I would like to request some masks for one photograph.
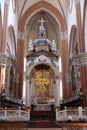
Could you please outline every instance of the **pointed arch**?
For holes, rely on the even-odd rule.
[[[41,1],[36,3],[26,10],[22,17],[20,18],[19,23],[19,29],[21,32],[25,32],[24,31],[25,24],[27,20],[31,15],[32,14],[36,11],[41,8],[44,8],[52,12],[59,22],[61,29],[61,31],[65,31],[67,27],[66,26],[66,21],[65,20],[59,11],[53,6],[49,3],[45,1]]]
[[[14,29],[12,25],[11,24],[8,28],[8,37],[7,41],[8,39],[7,43],[10,48],[9,48],[11,52],[11,55],[14,55],[15,57],[16,53],[16,42]]]
[[[73,25],[71,29],[70,35],[69,48],[69,57],[71,57],[76,45],[75,44],[74,40],[77,40],[77,29],[76,25]]]
[[[44,64],[44,62],[39,62],[41,63],[37,62],[39,63],[34,64],[29,68],[28,66],[27,68],[26,75],[29,76],[32,71],[34,67],[40,64]],[[57,77],[59,73],[59,67],[58,70],[56,70],[54,65],[50,65],[50,64],[45,62],[45,65],[49,66],[52,70],[54,73],[55,77]]]

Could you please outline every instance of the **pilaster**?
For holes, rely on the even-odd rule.
[[[3,22],[4,20],[3,25],[3,34],[2,41],[3,39],[2,44],[2,50],[1,48],[2,53],[5,53],[6,49],[6,45],[7,43],[6,42],[7,36],[8,22],[8,13],[10,0],[5,0],[4,11],[4,18]]]
[[[59,105],[60,101],[60,91],[59,86],[60,88],[59,83],[59,76],[56,76],[54,79],[54,90],[55,102],[55,107],[58,107],[60,104]]]
[[[86,106],[87,106],[87,53],[80,53],[78,56],[78,63],[80,67],[81,83],[82,87],[82,89],[83,101],[83,105]]]
[[[24,32],[22,32],[18,31],[18,37],[17,50],[17,72],[15,73],[18,73],[19,77],[19,81],[20,82],[16,83],[16,93],[17,91],[16,96],[16,97],[21,98],[22,98],[23,90],[23,82],[24,68],[24,46],[25,48],[24,41]],[[20,59],[21,59],[21,60],[20,61]]]
[[[69,73],[69,69],[68,58],[68,37],[67,30],[63,32],[61,32],[61,48],[60,46],[61,50],[61,54],[62,66],[62,79],[63,93],[63,99],[67,98],[69,94],[69,89],[68,91],[69,87],[69,82],[66,82],[66,74]]]
[[[30,91],[29,93],[30,89],[30,77],[28,76],[26,76],[26,106],[29,106],[30,104],[30,97],[29,99],[30,96],[29,95]]]

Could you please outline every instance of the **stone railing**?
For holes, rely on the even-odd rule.
[[[78,107],[78,109],[72,109],[70,110],[66,108],[64,110],[58,111],[56,108],[56,120],[59,121],[67,121],[69,116],[72,116],[72,120],[75,121],[83,120],[87,120],[87,110],[86,109],[82,109],[82,107]]]
[[[21,110],[20,106],[18,110],[9,110],[11,109],[7,110],[7,108],[0,110],[0,120],[4,120],[7,121],[5,120],[12,121],[22,121],[20,120],[25,121],[29,121],[30,119],[30,109],[27,111]]]

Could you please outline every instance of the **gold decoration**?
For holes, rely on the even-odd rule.
[[[41,70],[37,72],[35,76],[35,86],[34,93],[35,97],[41,97],[39,96],[43,97],[46,96],[44,97],[49,97],[50,93],[50,73],[48,71],[44,70]]]

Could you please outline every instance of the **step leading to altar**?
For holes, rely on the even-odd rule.
[[[47,110],[49,111],[45,110],[42,110],[44,111],[40,110],[35,111],[37,110],[31,110],[30,113],[30,120],[56,120],[56,116],[55,111],[51,110],[52,111]]]

